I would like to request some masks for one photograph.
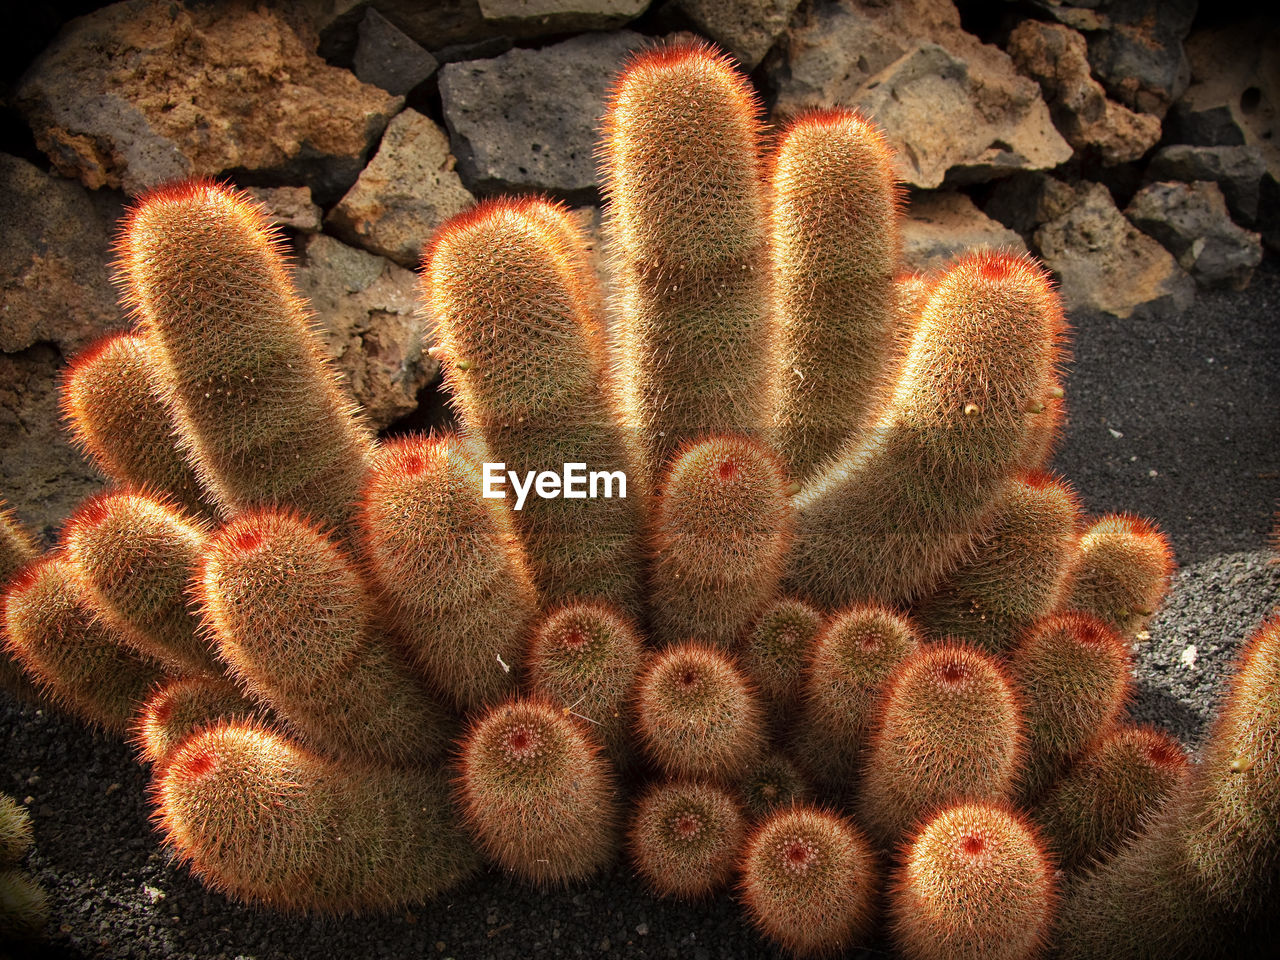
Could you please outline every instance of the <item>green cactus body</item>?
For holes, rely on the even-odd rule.
[[[921,645],[917,629],[910,621],[887,609],[875,607],[855,607],[833,615],[814,644],[804,676],[803,713],[794,737],[795,756],[811,777],[844,799],[858,774],[876,715],[876,708],[884,684]]]
[[[199,566],[206,541],[206,530],[161,500],[129,492],[98,495],[82,503],[63,528],[63,544],[97,613],[135,649],[168,665],[174,673],[221,674],[221,669],[204,636],[199,635],[197,618],[187,596],[187,586]]]
[[[802,957],[832,953],[855,946],[871,933],[879,891],[879,877],[875,854],[865,837],[852,823],[838,814],[802,804],[778,810],[756,829],[746,843],[741,862],[740,894],[750,920],[764,935],[794,956]]]
[[[1052,865],[1032,827],[1018,815],[998,806],[970,803],[948,807],[929,820],[907,846],[893,886],[890,908],[894,943],[906,960],[1030,960],[1044,951],[1056,900]]]
[[[898,301],[894,278],[900,256],[898,227],[900,198],[893,179],[891,151],[876,126],[853,111],[839,108],[805,115],[784,130],[772,162],[772,243],[774,312],[778,323],[780,396],[773,437],[790,474],[802,482],[812,476],[868,423],[891,389]]]
[[[340,526],[351,520],[371,450],[371,437],[324,355],[318,338],[286,272],[280,239],[269,227],[262,209],[244,194],[205,180],[159,189],[144,197],[129,215],[121,245],[120,266],[129,301],[152,348],[160,383],[202,487],[228,516],[252,507],[279,506],[295,509],[328,526]]]
[[[710,434],[731,433],[761,436],[772,416],[773,331],[768,317],[767,228],[757,102],[746,79],[726,58],[699,44],[675,44],[637,55],[623,71],[612,92],[605,118],[601,148],[608,228],[616,244],[612,254],[619,293],[625,400],[634,422],[647,475],[656,477],[683,442]]]
[[[569,602],[548,614],[537,626],[528,650],[527,665],[528,686],[533,694],[583,720],[621,772],[630,769],[635,759],[630,737],[633,692],[644,656],[644,646],[632,623],[616,607],[595,599]]]
[[[812,790],[798,766],[783,752],[771,751],[749,766],[745,774],[737,783],[737,792],[741,796],[745,812],[753,822],[761,822],[776,810],[813,801]]]
[[[869,746],[860,800],[861,823],[886,846],[896,842],[928,815],[958,801],[1003,802],[1012,795],[1025,752],[1021,706],[1012,687],[995,661],[971,648],[956,643],[921,648],[904,663],[886,685],[880,701],[880,716]]]
[[[642,502],[626,433],[617,415],[597,305],[600,297],[587,285],[583,240],[564,209],[544,201],[530,199],[487,202],[447,222],[424,251],[421,285],[424,303],[437,324],[438,355],[465,429],[484,440],[487,461],[505,464],[501,474],[558,471],[571,462],[585,465],[572,492],[567,482],[561,496],[530,495],[513,515],[539,590],[553,603],[577,596],[603,598],[637,613],[642,548],[638,535]],[[618,472],[632,482],[616,480],[610,497],[597,479],[593,496],[590,475]],[[510,504],[518,496],[514,490],[503,489]]]
[[[656,635],[667,644],[693,640],[728,650],[744,637],[776,592],[792,530],[792,517],[786,480],[774,455],[758,442],[745,437],[727,436],[702,439],[686,446],[673,458],[657,498],[653,527],[655,555],[651,570],[650,611]]]
[[[0,867],[10,867],[20,862],[31,848],[34,836],[29,816],[25,808],[8,795],[0,794]]]
[[[167,841],[205,884],[236,899],[286,909],[344,913],[380,911],[427,900],[472,874],[478,859],[452,817],[446,780],[441,774],[365,769],[350,770],[302,749],[276,733],[241,723],[221,723],[186,740],[166,764],[157,766],[152,786],[158,821]]]
[[[1072,587],[1063,607],[1090,613],[1107,623],[1126,637],[1136,636],[1145,626],[1167,593],[1173,563],[1172,550],[1167,538],[1150,521],[1128,514],[1113,514],[1094,521],[1081,535],[1078,558],[1071,571]]]
[[[900,603],[919,597],[965,559],[1006,481],[1020,469],[1033,434],[1026,410],[1042,403],[1056,379],[1064,327],[1060,304],[1047,275],[1027,258],[977,253],[958,261],[935,285],[916,328],[895,393],[864,442],[849,447],[795,498],[798,514],[796,546],[789,559],[787,586],[827,609],[859,602]]]
[[[642,672],[636,688],[636,733],[648,756],[670,777],[730,782],[745,773],[765,748],[764,717],[754,690],[730,657],[712,648],[688,642],[654,654]]]
[[[387,605],[383,619],[401,640],[412,664],[442,697],[461,711],[495,703],[513,693],[525,646],[537,609],[537,598],[524,558],[514,539],[509,512],[495,501],[481,498],[481,474],[461,439],[448,435],[429,438],[414,437],[390,441],[377,450],[360,510],[364,554]]]
[[[231,675],[258,701],[268,706],[313,747],[342,759],[404,765],[421,764],[443,750],[449,726],[443,711],[420,690],[372,622],[370,603],[360,575],[339,547],[311,524],[294,515],[272,510],[239,515],[211,539],[196,584],[203,621]]]
[[[245,722],[262,719],[266,711],[243,696],[233,684],[222,678],[199,676],[172,678],[161,684],[146,701],[134,723],[132,739],[142,760],[154,764],[163,763],[184,741],[197,732],[228,721]]]
[[[1057,608],[1068,588],[1067,575],[1074,557],[1080,524],[1079,499],[1068,484],[1049,475],[1035,474],[1014,478],[1006,484],[973,557],[956,569],[936,591],[913,608],[913,616],[929,635],[965,640],[989,653],[1007,654],[1028,627]]]
[[[688,899],[706,897],[726,885],[732,874],[745,837],[745,825],[738,801],[720,786],[698,782],[672,781],[651,786],[637,802],[629,832],[629,847],[632,860],[638,872],[659,895]]]
[[[804,683],[804,669],[812,647],[823,626],[822,616],[808,604],[791,598],[781,598],[770,604],[761,614],[741,648],[741,663],[756,685],[773,727],[784,729],[795,710]]]
[[[1076,871],[1092,863],[1109,858],[1171,797],[1182,790],[1190,769],[1184,751],[1177,741],[1157,729],[1118,725],[1096,742],[1072,766],[1039,805],[1036,818],[1055,853],[1056,860],[1063,871]]]
[[[2,596],[10,580],[25,566],[35,560],[38,554],[35,542],[16,515],[4,500],[0,498],[0,596]],[[39,700],[39,691],[24,673],[19,663],[8,651],[3,642],[3,630],[0,628],[0,688],[9,691],[18,697],[35,702]]]
[[[183,454],[165,392],[162,377],[145,336],[134,333],[114,333],[99,340],[73,359],[61,384],[60,397],[63,414],[77,446],[108,476],[119,483],[165,496],[196,517],[211,513],[192,466]]]
[[[475,722],[462,744],[458,779],[459,799],[467,824],[486,855],[497,864],[529,883],[542,886],[584,879],[609,864],[617,851],[619,814],[612,771],[595,746],[563,710],[536,700],[516,700],[495,706]]]
[[[1055,614],[1038,621],[1026,634],[1012,655],[1010,669],[1024,702],[1028,747],[1027,765],[1019,788],[1024,799],[1035,800],[1065,769],[1068,763],[1108,730],[1121,714],[1130,694],[1131,657],[1127,645],[1108,625],[1086,613]]]
[[[11,580],[4,601],[4,635],[7,653],[54,699],[90,722],[116,733],[124,733],[136,710],[162,675],[160,664],[133,651],[114,630],[100,620],[80,587],[81,575],[63,556],[52,556],[28,566]]]

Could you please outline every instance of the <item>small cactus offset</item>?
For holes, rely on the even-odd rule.
[[[8,586],[13,577],[27,565],[36,559],[38,552],[35,541],[14,512],[4,500],[0,498],[0,596]],[[38,692],[3,642],[4,630],[0,623],[0,687],[19,697],[27,699],[38,699]]]
[[[790,598],[782,598],[774,602],[764,610],[741,647],[741,662],[748,674],[758,685],[762,698],[768,706],[771,719],[775,727],[785,727],[787,719],[793,712],[803,687],[805,666],[814,642],[823,626],[822,614],[807,603]]]
[[[801,770],[785,753],[772,751],[750,765],[746,773],[737,783],[737,788],[742,800],[746,814],[755,822],[760,822],[777,810],[813,801],[813,791]]]
[[[267,711],[243,696],[233,684],[224,679],[205,676],[169,679],[157,687],[142,707],[134,723],[133,740],[143,761],[155,764],[163,763],[183,742],[200,730],[227,721],[247,721],[259,719]]]
[[[0,793],[0,936],[6,943],[16,944],[38,939],[50,920],[47,894],[34,878],[17,867],[32,847],[34,837],[30,819],[24,807],[6,795]]]
[[[1166,537],[1150,521],[1126,514],[1104,516],[1090,524],[1081,537],[1078,557],[1070,570],[1071,591],[1065,602],[1067,608],[1091,613],[1111,626],[1123,636],[1134,636],[1144,628],[1167,592],[1173,565],[1172,549]]]

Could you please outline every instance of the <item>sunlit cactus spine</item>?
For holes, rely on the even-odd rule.
[[[17,867],[33,845],[34,836],[29,816],[25,808],[5,794],[0,794],[0,938],[9,943],[28,941],[37,938],[48,924],[49,914],[47,894],[35,879]]]
[[[924,818],[947,804],[965,800],[999,803],[1011,799],[1025,753],[1021,704],[1011,684],[996,661],[972,648],[956,643],[921,648],[900,667],[881,693],[878,720],[870,741],[860,799],[861,823],[884,844],[893,844]]]
[[[94,611],[80,584],[80,575],[66,558],[55,554],[26,567],[10,581],[4,600],[3,620],[6,651],[44,692],[84,719],[116,733],[124,733],[135,712],[163,673],[159,662],[136,653]]]
[[[708,896],[727,884],[734,871],[745,836],[746,827],[738,801],[721,786],[693,781],[670,781],[652,786],[639,798],[632,816],[629,834],[629,848],[632,861],[639,873],[659,895],[690,899]]]
[[[1094,520],[1081,535],[1078,557],[1070,572],[1072,588],[1064,603],[1067,608],[1091,613],[1128,638],[1142,630],[1166,595],[1173,566],[1172,549],[1167,537],[1148,520],[1128,514],[1113,514]]]
[[[856,945],[870,934],[879,892],[879,871],[874,851],[865,837],[850,821],[832,812],[802,804],[778,810],[757,828],[746,843],[740,866],[740,894],[751,922],[767,937],[792,954],[800,957],[834,953]]]
[[[543,886],[582,880],[611,862],[618,847],[619,812],[612,769],[595,745],[563,710],[537,700],[515,700],[495,706],[475,722],[462,743],[457,782],[460,805],[467,824],[485,854],[499,866],[531,884]]]
[[[128,300],[153,353],[160,383],[173,412],[176,427],[203,488],[225,514],[268,505],[296,508],[324,525],[340,526],[352,518],[371,448],[371,438],[329,362],[287,272],[280,235],[270,227],[263,208],[242,192],[202,179],[160,188],[145,195],[128,215],[119,247],[119,269]]]
[[[1130,695],[1131,654],[1126,643],[1110,626],[1093,616],[1072,611],[1043,618],[1026,633],[1011,657],[1010,669],[1023,699],[1028,744],[1027,763],[1019,788],[1024,799],[1034,800],[1062,773],[1068,763],[1111,727],[1120,715]]]
[[[732,660],[716,649],[693,643],[673,646],[652,655],[642,671],[636,687],[636,735],[648,756],[670,777],[701,778],[729,782],[744,774],[765,748],[765,720],[756,692]]]
[[[890,908],[894,944],[907,960],[1029,960],[1040,955],[1046,945],[1056,898],[1052,862],[1033,828],[1020,816],[1000,806],[970,803],[948,807],[929,820],[906,847],[892,887]]]
[[[29,816],[24,807],[8,795],[0,794],[0,867],[10,867],[20,862],[26,855],[34,842],[34,835]]]
[[[909,620],[890,610],[872,606],[858,606],[837,613],[828,621],[812,648],[804,676],[801,719],[794,735],[794,754],[809,774],[844,799],[857,776],[876,715],[876,707],[884,684],[921,645],[917,629]]]
[[[453,819],[446,782],[440,774],[348,768],[304,750],[277,733],[242,723],[223,723],[189,737],[166,762],[156,768],[152,784],[156,820],[166,840],[205,884],[238,900],[284,909],[344,913],[380,911],[428,899],[466,878],[478,865],[475,852]]]
[[[417,686],[374,623],[372,605],[361,576],[340,547],[311,524],[290,513],[259,511],[243,514],[223,527],[210,541],[195,583],[202,619],[232,677],[256,700],[268,706],[313,748],[347,760],[417,765],[442,751],[448,731],[445,713]]]
[[[527,686],[533,694],[561,708],[589,725],[594,735],[620,770],[627,770],[633,765],[635,751],[630,738],[634,688],[645,654],[643,643],[633,623],[614,606],[599,600],[572,601],[550,612],[536,627],[526,657]]]
[[[194,470],[182,451],[160,371],[145,336],[134,333],[114,333],[105,336],[73,358],[61,382],[60,399],[63,415],[76,445],[111,479],[135,488],[163,494],[195,516],[210,512]]]
[[[386,605],[383,617],[403,643],[409,660],[444,700],[463,710],[495,703],[513,693],[537,607],[537,596],[524,558],[515,541],[509,513],[498,501],[481,498],[482,476],[464,442],[452,435],[405,438],[386,442],[376,452],[360,508],[363,552]]]
[[[773,725],[778,728],[784,728],[796,711],[804,680],[804,669],[813,644],[823,627],[823,618],[817,610],[802,601],[784,597],[772,602],[762,613],[739,649],[742,666],[758,687],[762,701]]]
[[[1040,803],[1035,816],[1063,871],[1074,871],[1110,856],[1167,801],[1182,789],[1190,769],[1182,746],[1169,735],[1152,728],[1118,725],[1096,742],[1072,766]]]
[[[749,765],[745,774],[738,780],[736,787],[742,801],[745,814],[754,822],[762,821],[776,810],[813,801],[813,791],[803,772],[786,754],[775,750],[767,753]]]
[[[97,613],[135,649],[170,666],[170,672],[218,675],[222,672],[199,625],[188,596],[188,585],[200,564],[207,537],[204,527],[159,499],[132,492],[98,494],[82,503],[67,522],[62,533],[63,544]]]
[[[36,542],[12,509],[0,497],[0,596],[2,596],[10,580],[24,567],[34,561],[38,554]],[[23,672],[19,664],[8,651],[3,642],[3,625],[0,621],[0,687],[20,697],[33,700],[39,697],[37,689]]]
[[[637,54],[624,68],[609,97],[600,149],[613,261],[619,291],[621,360],[628,413],[634,418],[646,474],[656,477],[683,442],[710,434],[732,433],[759,436],[769,426],[773,361],[767,290],[768,236],[757,99],[745,77],[723,56],[702,44],[676,44]]]
[[[839,108],[804,115],[783,131],[770,164],[773,300],[779,335],[778,375],[780,379],[777,419],[772,436],[790,473],[801,481],[810,476],[873,419],[874,412],[890,391],[898,317],[895,278],[900,252],[900,196],[893,177],[891,151],[876,125],[853,111]]]
[[[655,507],[653,526],[654,560],[651,567],[649,598],[651,618],[658,638],[666,644],[692,640],[727,649],[744,637],[777,589],[792,530],[788,483],[775,456],[762,443],[742,436],[715,436],[685,445],[673,458],[661,484]]]
[[[172,678],[165,681],[153,691],[140,710],[133,727],[132,740],[142,760],[156,765],[165,761],[182,742],[196,732],[223,722],[259,720],[265,713],[264,708],[247,699],[234,685],[225,679],[206,676]]]
[[[940,588],[912,609],[915,620],[932,636],[965,640],[991,653],[1006,654],[1029,626],[1058,607],[1068,586],[1068,574],[1079,534],[1080,508],[1078,497],[1067,483],[1047,474],[1031,474],[1010,479],[1001,494],[973,557],[948,576]]]
[[[423,253],[422,298],[437,327],[437,354],[465,430],[483,440],[486,461],[505,464],[499,475],[510,507],[518,496],[505,473],[558,471],[566,464],[580,464],[576,482],[566,478],[556,497],[546,497],[542,489],[530,490],[513,516],[539,589],[553,603],[576,596],[604,598],[636,613],[642,548],[639,535],[642,500],[624,427],[618,419],[596,296],[586,285],[585,242],[564,209],[538,199],[489,201],[452,219],[434,236]]]
[[[852,444],[799,493],[796,547],[789,558],[787,586],[829,608],[867,600],[890,604],[913,600],[937,584],[971,549],[1005,482],[1021,469],[1034,433],[1025,411],[1042,402],[1056,381],[1063,354],[1064,323],[1060,302],[1047,274],[1026,257],[981,253],[960,259],[937,281],[920,316],[893,396],[863,442]]]

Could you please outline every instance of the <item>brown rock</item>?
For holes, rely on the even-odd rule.
[[[1070,185],[1047,174],[1036,172],[1023,172],[1001,181],[992,189],[983,208],[983,212],[1016,232],[1025,239],[1030,239],[1037,227],[1065,213],[1076,201],[1076,193]]]
[[[266,188],[250,187],[246,191],[264,206],[273,225],[289,228],[304,233],[315,233],[321,230],[322,210],[313,202],[310,187],[274,187]]]
[[[15,353],[41,341],[56,343],[64,352],[78,350],[104,332],[125,325],[109,273],[113,219],[104,203],[99,203],[77,183],[50,176],[25,160],[0,154],[0,222],[6,224],[0,240],[0,351]]]
[[[738,58],[745,69],[752,70],[757,66],[787,27],[794,12],[799,4],[799,0],[674,0],[672,6],[683,12],[695,26]]]
[[[323,234],[307,238],[302,261],[294,270],[299,290],[310,302],[329,353],[346,375],[350,390],[376,428],[380,429],[417,407],[417,393],[437,376],[440,366],[425,353],[434,343],[434,332],[417,313],[415,275],[389,261],[349,246]]]
[[[1195,283],[1160,244],[1136,228],[1120,213],[1105,186],[1091,182],[1080,187],[1074,206],[1036,231],[1035,242],[1045,263],[1060,277],[1060,289],[1067,310],[1102,313],[1124,319],[1146,305],[1155,304],[1184,311],[1194,299]]]
[[[1161,136],[1161,122],[1156,116],[1136,113],[1108,99],[1104,88],[1091,77],[1085,38],[1069,27],[1027,19],[1021,22],[1010,34],[1007,50],[1018,70],[1039,83],[1055,123],[1070,144],[1077,149],[1095,149],[1105,165],[1111,165],[1138,159],[1154,146]]]
[[[805,20],[790,32],[773,78],[779,90],[777,107],[781,114],[795,114],[806,108],[842,103],[863,108],[880,122],[898,154],[897,174],[910,185],[933,189],[946,178],[971,182],[1006,175],[1018,169],[1049,169],[1071,158],[1071,148],[1055,129],[1037,84],[1017,73],[1007,54],[963,31],[956,7],[948,0],[910,0],[885,5],[876,0],[843,0],[810,8]]]
[[[165,180],[242,169],[266,172],[310,185],[321,202],[338,195],[356,179],[369,147],[403,101],[373,86],[362,84],[348,71],[330,66],[314,53],[315,37],[304,40],[277,13],[266,7],[215,4],[187,7],[167,0],[126,0],[72,21],[29,69],[16,91],[16,101],[58,171],[91,187],[121,187],[131,195]]]
[[[474,202],[456,173],[447,135],[430,119],[415,111],[406,109],[389,124],[378,151],[350,191],[330,213],[326,221],[330,228],[345,241],[396,261],[411,269],[418,263],[422,246],[437,226]]]
[[[1190,71],[1182,43],[1186,39],[1196,13],[1198,0],[1100,0],[1086,5],[1097,7],[1103,18],[1100,29],[1089,33],[1088,56],[1093,74],[1104,86],[1112,97],[1132,109],[1162,117],[1187,86]]]
[[[902,259],[904,268],[923,272],[941,268],[958,255],[968,251],[991,250],[1026,252],[1027,248],[1021,236],[984,214],[966,194],[950,192],[929,192],[913,196],[902,226]]]
[[[535,25],[544,26],[543,32],[578,31],[619,26],[640,15],[649,4],[649,0],[478,0],[480,11],[485,19],[510,23],[518,29],[523,27],[525,32]]]

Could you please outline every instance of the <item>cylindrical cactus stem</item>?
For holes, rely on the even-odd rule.
[[[1183,788],[1190,768],[1181,745],[1167,734],[1153,728],[1116,725],[1077,760],[1039,805],[1036,817],[1061,869],[1070,872],[1110,857],[1172,796]]]
[[[788,587],[828,608],[869,601],[889,604],[910,601],[928,590],[965,558],[1006,480],[1020,470],[1033,434],[1026,410],[1043,402],[1061,360],[1064,325],[1059,299],[1046,273],[1025,257],[982,253],[961,260],[936,282],[916,328],[893,398],[863,443],[851,446],[794,498],[798,513],[796,546],[788,562]]]
[[[927,822],[907,847],[892,890],[890,906],[895,946],[907,960],[1029,960],[1040,955],[1047,941],[1056,899],[1053,865],[1034,829],[1019,815],[999,806],[968,802],[946,808]]]
[[[887,684],[879,702],[880,717],[869,746],[860,801],[861,823],[887,846],[903,837],[924,818],[946,805],[961,801],[1004,802],[1012,796],[1024,754],[1022,711],[1017,695],[996,660],[961,644],[945,644],[921,648],[905,662]]]
[[[585,722],[620,771],[628,771],[635,759],[630,737],[634,689],[644,656],[644,646],[633,624],[615,606],[595,599],[569,602],[548,614],[536,627],[526,661],[530,692]]]
[[[315,526],[293,514],[270,510],[245,513],[230,522],[211,539],[195,582],[202,618],[232,676],[257,700],[267,705],[311,746],[342,759],[416,766],[442,750],[449,729],[444,712],[421,691],[374,625],[370,601],[359,573],[340,548]]]
[[[909,620],[887,609],[859,605],[832,616],[814,645],[804,675],[802,720],[796,728],[793,746],[797,760],[813,778],[842,799],[846,799],[860,769],[883,686],[894,673],[921,646],[918,630]]]
[[[352,518],[371,450],[371,438],[328,360],[286,270],[281,240],[268,224],[262,208],[242,192],[203,179],[161,188],[143,197],[128,216],[120,246],[122,279],[150,348],[179,434],[203,488],[228,516],[252,507],[279,506],[296,509],[330,528],[339,528]]]
[[[803,115],[783,131],[771,164],[773,300],[779,335],[778,368],[781,386],[774,441],[790,474],[803,482],[870,423],[892,387],[898,301],[894,278],[900,256],[900,196],[893,177],[891,151],[876,125],[850,109],[838,108]]]
[[[262,707],[245,698],[233,684],[222,678],[199,676],[169,679],[156,688],[143,706],[134,724],[132,740],[142,760],[154,764],[163,763],[176,748],[194,733],[226,721],[248,722],[261,720],[266,712]]]
[[[656,554],[651,571],[650,606],[654,629],[665,644],[693,640],[728,649],[742,639],[775,594],[792,531],[792,515],[787,481],[775,456],[762,443],[742,436],[716,436],[687,444],[673,459],[661,485],[655,508],[653,540]]]
[[[41,936],[49,921],[48,895],[33,877],[17,869],[0,869],[0,939],[13,944],[36,940]]]
[[[21,569],[35,560],[38,554],[36,542],[13,511],[4,500],[0,497],[0,597],[2,597],[10,581]],[[39,690],[24,673],[20,665],[7,650],[3,642],[3,625],[0,621],[0,689],[5,689],[17,696],[37,703],[40,698]]]
[[[457,784],[465,820],[488,858],[527,882],[542,886],[582,880],[611,862],[617,848],[618,807],[612,771],[594,743],[562,709],[536,700],[515,700],[494,707],[476,721],[462,743]]]
[[[745,813],[754,822],[761,822],[776,810],[813,801],[813,792],[800,768],[785,754],[777,750],[771,751],[749,765],[746,772],[737,782],[737,792],[741,796]]]
[[[194,516],[212,513],[191,464],[184,455],[160,372],[145,336],[134,333],[113,333],[104,337],[72,359],[61,385],[60,397],[63,414],[75,442],[100,470],[116,482],[167,496]]]
[[[636,732],[644,750],[669,777],[731,782],[745,773],[765,748],[764,717],[755,691],[731,658],[715,649],[689,642],[654,654],[643,670],[636,688]]]
[[[768,309],[767,228],[757,100],[746,79],[723,57],[703,44],[676,44],[636,55],[617,80],[608,105],[601,148],[609,228],[616,241],[614,260],[620,295],[625,400],[635,421],[647,474],[656,478],[683,441],[715,433],[763,434],[772,419],[773,332]]]
[[[822,615],[807,603],[790,598],[780,598],[765,608],[741,648],[741,665],[757,685],[762,703],[775,728],[785,727],[796,709],[804,681],[804,669],[813,645],[823,626]]]
[[[778,810],[761,824],[747,841],[741,861],[740,891],[749,919],[765,936],[793,955],[801,957],[832,953],[853,946],[871,933],[879,890],[879,876],[875,853],[865,837],[851,822],[836,813],[801,804]]]
[[[452,816],[447,781],[442,774],[348,768],[304,750],[279,734],[244,723],[223,723],[189,737],[155,773],[151,788],[158,821],[167,841],[205,884],[236,899],[283,909],[338,913],[381,911],[426,900],[466,878],[477,867],[478,858]]]
[[[595,294],[585,286],[584,241],[564,208],[532,198],[489,201],[451,220],[435,235],[424,252],[420,292],[437,326],[437,353],[465,429],[483,440],[492,468],[513,515],[539,589],[551,603],[574,597],[599,597],[638,613],[642,547],[639,535],[642,501],[627,434],[617,412]],[[558,474],[553,497],[542,479],[522,494],[506,476],[513,472],[522,485],[547,472]]]
[[[160,663],[137,653],[97,615],[80,585],[81,575],[63,556],[55,555],[29,565],[11,580],[4,601],[4,640],[7,653],[56,701],[88,721],[116,733],[124,733],[137,710],[162,675]]]
[[[1173,554],[1168,538],[1150,521],[1127,513],[1103,516],[1089,525],[1080,538],[1078,557],[1070,572],[1072,587],[1062,606],[1092,614],[1110,625],[1125,637],[1133,637],[1144,628],[1166,594],[1173,565]]]
[[[209,638],[199,633],[199,622],[186,590],[200,564],[207,537],[202,526],[161,500],[128,491],[98,495],[82,503],[65,525],[62,536],[64,547],[98,613],[136,650],[171,666],[172,672],[219,675],[222,671],[209,645]]]
[[[1113,629],[1095,617],[1075,612],[1045,617],[1030,628],[1011,656],[1010,671],[1023,699],[1028,745],[1026,766],[1019,787],[1022,798],[1034,801],[1065,769],[1068,763],[1111,727],[1120,715],[1130,695],[1131,656],[1127,645]]]
[[[732,875],[745,838],[746,827],[738,801],[720,786],[693,781],[671,781],[651,786],[640,798],[632,815],[629,837],[629,850],[636,869],[659,895],[690,899],[708,896],[725,885]]]
[[[481,497],[482,477],[463,441],[452,435],[403,438],[387,442],[376,451],[360,510],[364,554],[387,606],[383,617],[403,644],[410,662],[443,698],[462,711],[495,703],[512,694],[538,601],[524,557],[515,541],[509,513],[499,502]]]
[[[976,553],[948,576],[941,586],[912,609],[914,618],[929,635],[965,640],[990,653],[1006,655],[1029,626],[1058,607],[1068,586],[1067,575],[1074,559],[1080,524],[1079,498],[1068,484],[1048,474],[1029,474],[1009,480],[986,524],[986,531],[976,546]]]
[[[0,794],[0,867],[9,867],[21,862],[33,844],[34,836],[29,815],[24,807],[8,795]]]
[[[1187,858],[1200,884],[1216,902],[1246,916],[1273,903],[1280,880],[1280,748],[1280,618],[1264,623],[1245,644],[1228,692],[1205,747],[1202,761],[1193,774],[1189,810],[1179,829],[1187,850]]]

